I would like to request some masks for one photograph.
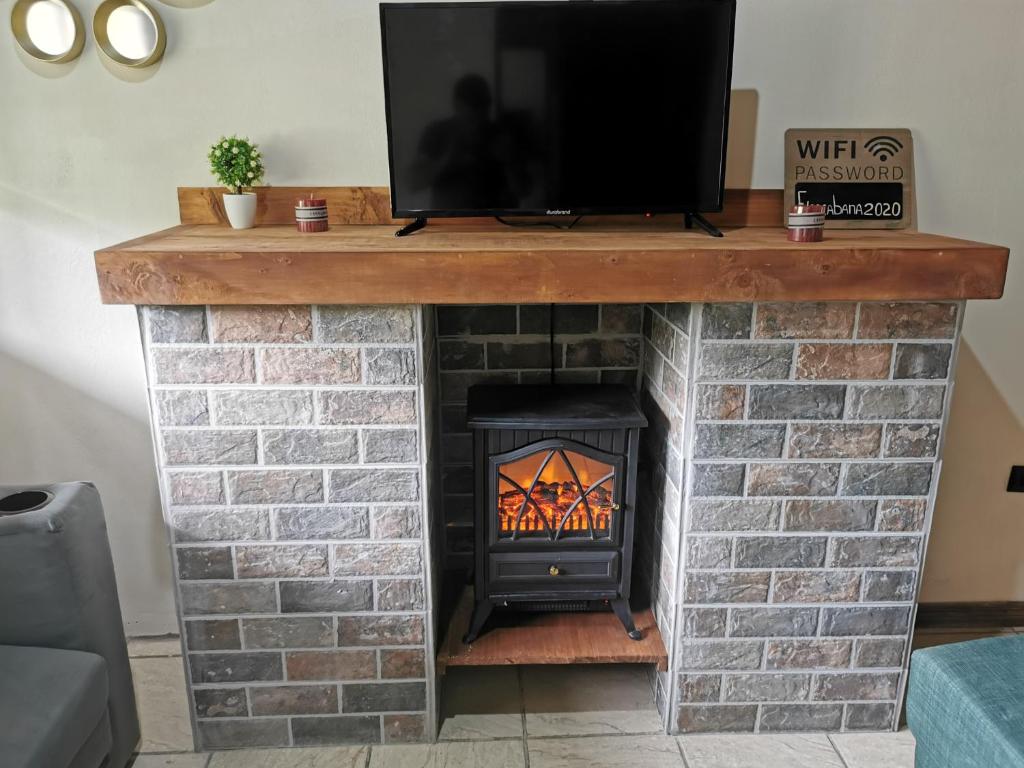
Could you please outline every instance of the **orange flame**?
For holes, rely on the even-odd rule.
[[[518,533],[557,531],[564,518],[563,532],[580,532],[589,531],[590,525],[585,507],[582,501],[570,511],[582,491],[573,481],[547,483],[539,480],[531,496],[536,505],[530,503],[519,522]],[[609,530],[613,508],[612,494],[602,486],[590,491],[587,497],[595,532],[605,532]],[[520,490],[511,490],[499,494],[498,505],[499,531],[510,534],[516,527],[516,519],[522,506],[524,495]],[[528,489],[531,480],[527,479],[521,485]]]

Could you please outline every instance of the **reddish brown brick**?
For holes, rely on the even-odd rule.
[[[904,303],[862,304],[857,338],[873,339],[912,338],[953,338],[956,328],[957,306],[952,303],[929,303],[908,302]]]
[[[300,686],[288,686],[252,687],[249,691],[253,716],[278,715],[335,714],[339,712],[337,689],[336,685],[325,685],[315,686],[304,685]]]
[[[210,308],[214,342],[253,342],[274,343],[307,342],[312,340],[312,322],[309,306],[215,306]]]
[[[882,379],[888,378],[892,351],[891,345],[885,344],[802,344],[798,351],[796,378],[801,379],[830,380],[835,379],[845,380]]]
[[[425,719],[423,715],[405,714],[384,715],[383,719],[385,743],[410,743],[424,741]]]
[[[755,329],[755,338],[806,338],[829,339],[852,338],[853,334],[856,308],[854,304],[817,302],[815,303],[770,303],[758,305]]]
[[[878,530],[888,532],[911,532],[923,530],[927,504],[924,498],[916,499],[897,499],[883,500],[880,504]]]
[[[355,680],[376,678],[376,664],[375,653],[371,650],[342,650],[338,651],[301,651],[287,652],[286,659],[287,679],[304,681],[321,680]]]
[[[697,391],[697,418],[708,420],[726,420],[739,419],[743,417],[746,389],[743,385],[727,384],[700,385]]]
[[[384,648],[381,652],[381,678],[422,678],[425,673],[425,659],[424,652],[419,649],[388,650]]]

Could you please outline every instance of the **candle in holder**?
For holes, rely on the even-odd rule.
[[[295,208],[296,224],[298,232],[308,233],[323,232],[329,229],[328,221],[327,202],[325,198],[316,198],[312,197],[297,199]]]
[[[793,205],[788,212],[788,240],[794,242],[818,242],[823,240],[823,233],[826,216],[826,206],[818,204]]]

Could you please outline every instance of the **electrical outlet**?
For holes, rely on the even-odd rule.
[[[1007,487],[1007,492],[1020,492],[1024,493],[1024,465],[1013,465],[1011,469],[1010,475]]]

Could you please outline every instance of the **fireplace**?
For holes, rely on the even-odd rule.
[[[560,610],[613,609],[632,640],[642,637],[633,622],[629,604],[636,494],[636,461],[640,429],[648,423],[628,388],[616,385],[531,386],[481,385],[469,389],[467,421],[474,434],[475,522],[475,605],[464,643],[474,642],[495,606]]]

